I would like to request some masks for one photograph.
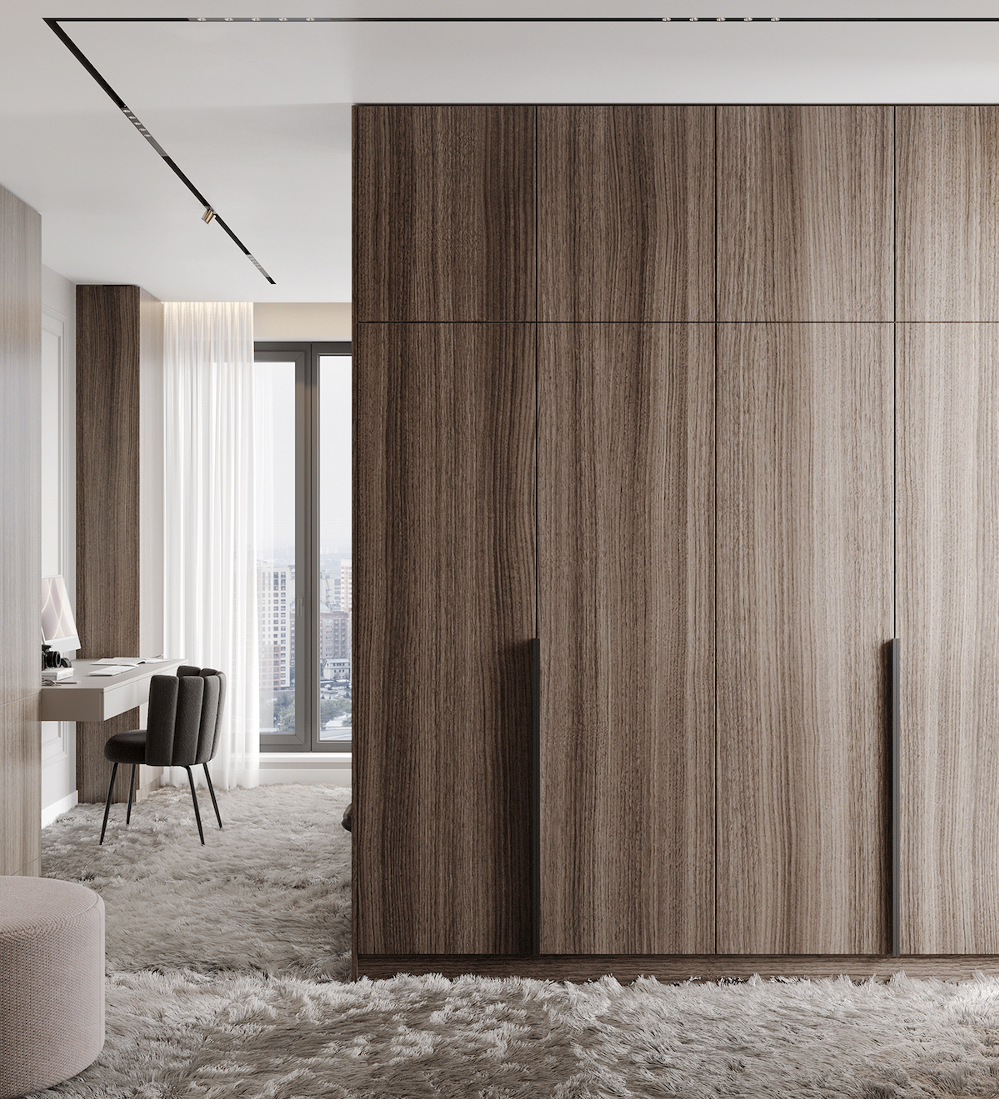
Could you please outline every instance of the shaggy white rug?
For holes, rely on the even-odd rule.
[[[136,808],[129,831],[117,824],[103,850],[97,846],[101,807],[81,806],[44,831],[45,872],[85,882],[103,894],[108,908],[107,1045],[96,1063],[76,1078],[39,1094],[94,1099],[229,1099],[480,1097],[484,1099],[560,1099],[842,1097],[862,1099],[999,1096],[999,979],[986,976],[958,984],[896,976],[886,984],[829,980],[663,985],[648,979],[624,986],[609,978],[582,986],[528,980],[424,977],[352,984],[341,980],[349,951],[349,837],[338,825],[349,792],[330,787],[265,787],[219,795],[226,831],[206,832],[207,850],[199,846],[185,790],[163,790]]]
[[[206,846],[200,844],[188,787],[164,787],[133,808],[130,827],[124,826],[125,806],[113,804],[104,846],[98,846],[104,805],[79,805],[43,831],[42,865],[45,876],[78,881],[98,891],[105,901],[108,972],[186,968],[199,972],[232,971],[349,979],[351,942],[350,836],[339,823],[351,795],[348,788],[320,785],[266,786],[217,792],[224,828],[219,831],[207,790],[199,793]]]

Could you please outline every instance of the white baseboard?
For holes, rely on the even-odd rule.
[[[52,823],[61,815],[74,807],[78,802],[78,791],[74,790],[71,794],[67,795],[49,806],[44,807],[41,812],[41,827],[43,828]]]
[[[260,784],[305,783],[322,783],[350,787],[352,783],[352,756],[348,753],[260,753]]]

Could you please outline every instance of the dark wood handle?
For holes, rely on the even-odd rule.
[[[541,909],[540,886],[540,830],[541,816],[540,793],[541,788],[540,731],[540,652],[541,640],[537,637],[532,640],[533,721],[532,726],[532,789],[531,810],[532,814],[531,853],[531,892],[532,956],[540,956],[540,929]]]
[[[891,952],[893,957],[900,957],[901,892],[900,887],[900,803],[901,795],[900,772],[900,638],[893,638],[891,649],[891,726],[892,730],[891,753],[891,847],[892,869],[891,894]]]

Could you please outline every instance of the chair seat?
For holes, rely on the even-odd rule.
[[[123,764],[141,764],[145,763],[147,730],[133,730],[117,734],[109,738],[104,747],[105,758],[111,762]]]

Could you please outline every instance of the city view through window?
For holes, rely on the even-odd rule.
[[[307,356],[285,356],[287,361],[258,361],[255,365],[258,592],[261,747],[280,747],[285,741],[292,750],[310,749],[317,742],[349,751],[352,738],[351,712],[352,572],[351,549],[351,428],[350,357],[346,355],[317,355],[311,371]],[[298,636],[303,629],[312,631],[311,639]],[[311,553],[301,544],[312,537]]]

